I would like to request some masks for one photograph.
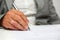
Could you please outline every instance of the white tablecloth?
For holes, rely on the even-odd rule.
[[[2,29],[0,29],[0,40],[60,40],[60,25],[39,25],[41,26],[30,25],[30,31],[10,31]]]

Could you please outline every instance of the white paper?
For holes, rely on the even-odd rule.
[[[41,26],[30,25],[30,31],[9,31],[1,29],[0,30],[0,40],[60,40],[60,25],[39,25]]]

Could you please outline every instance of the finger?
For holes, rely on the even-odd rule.
[[[13,14],[14,12],[12,10],[8,12],[8,16],[11,16],[15,14]],[[22,23],[27,30],[28,27],[24,25],[27,24],[22,22],[21,25]],[[16,18],[14,15],[13,17],[17,19],[17,18],[20,18],[18,17]],[[19,21],[19,20],[18,19],[18,21]],[[20,20],[20,22],[21,22],[21,21]]]
[[[16,28],[14,27],[9,23],[5,21],[5,23],[3,23],[4,28],[16,30]]]
[[[28,19],[27,18],[24,14],[24,13],[17,10],[13,10],[15,13],[16,14],[20,16],[20,18],[21,16],[23,20],[28,23]]]
[[[10,18],[9,24],[10,23],[11,24],[16,28],[21,30],[25,30],[22,25],[21,25],[12,19]]]
[[[20,15],[23,14],[22,12],[18,13],[17,10],[13,10],[15,9],[11,10],[8,12],[7,11],[7,15],[12,15],[16,14],[17,15],[21,17],[24,21],[24,22],[28,24],[27,18],[22,16],[26,16],[24,15]],[[25,22],[24,18],[25,19],[27,20]],[[14,13],[14,14],[13,14],[13,13]]]
[[[28,29],[28,27],[27,23],[25,23],[23,19],[17,15],[15,13],[14,16],[13,14],[11,18],[17,22],[21,25],[22,25],[22,27],[26,28],[24,29]]]

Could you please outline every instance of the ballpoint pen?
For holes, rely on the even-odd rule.
[[[30,31],[30,27],[28,27],[28,31]]]

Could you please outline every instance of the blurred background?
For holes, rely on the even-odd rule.
[[[60,0],[53,0],[54,5],[58,15],[60,18]]]

